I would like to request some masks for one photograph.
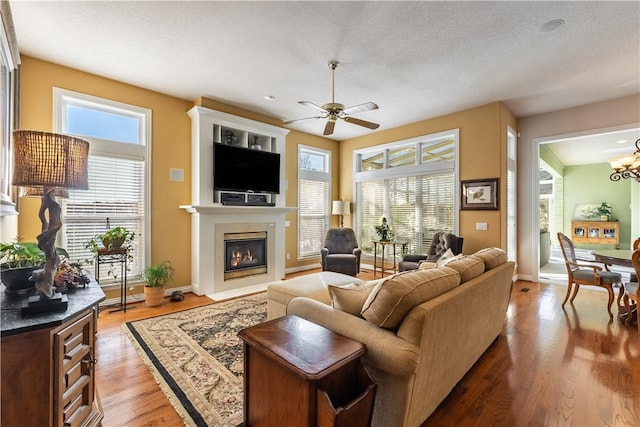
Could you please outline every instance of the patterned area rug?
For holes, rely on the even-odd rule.
[[[124,329],[158,383],[184,421],[186,426],[217,426],[224,427],[241,425],[243,420],[243,341],[236,335],[241,329],[266,321],[266,292],[174,313],[123,324]]]

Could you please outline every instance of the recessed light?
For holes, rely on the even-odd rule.
[[[625,139],[621,140],[616,141],[617,144],[622,144],[627,142],[627,140]]]
[[[264,98],[265,99],[269,101],[273,101],[277,98],[275,96],[271,95],[265,95]]]
[[[561,19],[554,19],[547,22],[541,26],[540,31],[542,33],[550,33],[556,31],[562,27],[564,25],[565,21]]]

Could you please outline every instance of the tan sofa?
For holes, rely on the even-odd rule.
[[[436,408],[502,331],[511,292],[514,263],[507,261],[506,253],[500,249],[488,248],[475,254],[456,259],[443,266],[400,273],[385,279],[350,285],[328,286],[331,299],[331,305],[306,297],[294,297],[287,306],[287,313],[299,316],[363,343],[368,347],[362,362],[378,386],[372,424],[378,427],[420,426]]]

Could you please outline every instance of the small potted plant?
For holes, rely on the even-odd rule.
[[[96,256],[100,250],[110,252],[122,249],[126,249],[127,265],[127,271],[134,260],[132,252],[132,248],[133,242],[137,234],[123,226],[117,226],[113,228],[108,228],[106,232],[96,235],[85,243],[84,247]],[[107,275],[113,277],[114,280],[118,278],[116,265],[110,262]],[[91,260],[85,260],[85,264],[91,264]]]
[[[35,270],[42,268],[45,262],[45,256],[38,246],[37,242],[21,242],[18,238],[14,242],[8,243],[0,243],[0,278],[6,289],[6,293],[11,294],[28,294],[34,287],[36,283],[31,280],[31,276]],[[68,258],[68,254],[63,248],[56,248],[57,254]]]
[[[6,293],[11,294],[24,294],[29,293],[35,284],[30,278],[34,270],[42,267],[45,261],[45,256],[38,246],[36,242],[20,242],[17,238],[14,242],[8,243],[0,243],[0,277],[6,288]]]
[[[393,236],[393,232],[390,230],[386,217],[382,217],[381,219],[381,223],[375,226],[374,228],[379,237],[380,241],[386,241],[390,240]]]
[[[174,269],[169,261],[165,261],[160,264],[149,266],[145,268],[144,273],[145,285],[144,289],[145,301],[148,306],[156,306],[161,304],[164,300],[164,288],[167,282],[174,278]]]
[[[600,206],[597,209],[600,216],[600,220],[603,221],[609,221],[611,217],[612,212],[611,205],[607,202],[602,202]]]

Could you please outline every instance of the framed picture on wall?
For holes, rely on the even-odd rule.
[[[461,209],[466,210],[497,210],[499,200],[498,196],[499,186],[498,188],[499,178],[489,178],[491,179],[461,181]]]

